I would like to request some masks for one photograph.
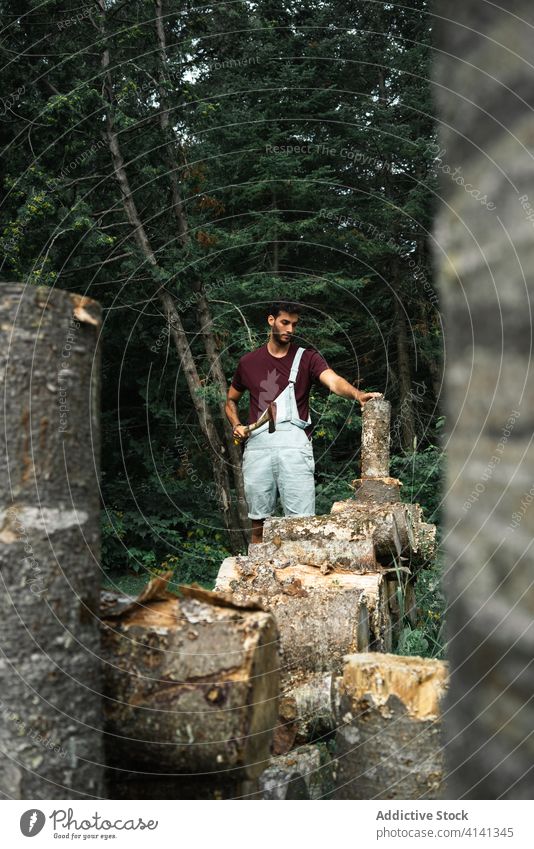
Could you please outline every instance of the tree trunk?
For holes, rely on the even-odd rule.
[[[100,536],[99,469],[100,458],[99,421],[100,353],[97,345],[100,326],[100,307],[95,301],[61,290],[4,282],[0,295],[0,324],[2,328],[3,432],[0,466],[0,565],[3,583],[0,599],[1,691],[0,700],[0,747],[3,753],[0,781],[1,796],[18,799],[54,799],[99,798],[103,795],[98,614]]]
[[[226,467],[225,450],[208,407],[198,394],[201,387],[200,379],[174,299],[161,285],[156,294],[160,302],[169,325],[174,343],[181,362],[191,398],[202,430],[208,444],[213,463],[214,479],[218,502],[233,552],[241,550],[243,543],[243,536],[235,521],[232,508],[230,483]],[[110,56],[107,46],[102,54],[103,86],[108,105],[105,118],[106,124],[105,136],[109,145],[115,176],[121,191],[123,205],[137,244],[150,267],[157,268],[158,263],[138,212],[131,190],[113,118],[113,86],[109,70]],[[106,9],[104,0],[98,0],[102,15],[102,33],[104,40],[106,35],[105,19]]]
[[[533,89],[529,63],[532,50],[533,3],[517,0],[502,8],[481,4],[455,4],[453,16],[447,3],[437,4],[438,67],[436,92],[440,111],[442,169],[461,167],[462,183],[443,173],[441,190],[444,197],[435,228],[436,252],[445,317],[447,357],[446,411],[450,435],[446,509],[446,590],[448,597],[448,642],[451,665],[451,690],[447,713],[447,754],[453,798],[532,799],[533,772],[532,695],[534,691],[534,594],[532,590],[532,546],[534,518],[531,463],[534,426],[534,382],[532,366],[532,320],[534,244],[534,179],[531,154]]]
[[[212,378],[219,387],[219,410],[223,424],[224,434],[230,466],[232,470],[237,500],[237,517],[243,532],[250,526],[242,469],[242,454],[241,447],[235,445],[232,430],[226,418],[225,407],[225,401],[227,389],[226,379],[221,364],[220,352],[217,347],[213,331],[213,321],[210,308],[202,285],[199,281],[195,286],[198,295],[197,310],[206,352]],[[244,535],[245,546],[248,541]]]
[[[218,387],[220,398],[218,405],[228,460],[232,473],[236,494],[236,510],[232,510],[233,524],[237,528],[241,525],[242,532],[241,547],[247,545],[247,532],[250,525],[243,481],[241,448],[234,444],[233,435],[226,418],[225,409],[225,398],[227,390],[226,378],[221,365],[221,356],[216,343],[213,328],[213,319],[202,281],[197,278],[191,283],[197,295],[196,307],[200,325],[200,331],[205,349],[211,377]],[[160,124],[165,142],[165,151],[171,188],[172,208],[177,225],[178,239],[184,249],[190,244],[190,235],[185,206],[177,174],[178,166],[175,150],[177,143],[169,118],[169,111],[166,88],[169,83],[167,52],[163,10],[163,0],[154,0],[155,10],[155,23],[159,50],[160,70]]]
[[[264,800],[290,800],[295,799],[308,800],[313,799],[320,800],[334,785],[334,764],[328,752],[325,743],[318,745],[311,745],[303,746],[287,755],[272,758],[270,767],[261,775],[259,782],[261,793],[251,798],[260,798]]]
[[[397,353],[399,389],[399,416],[400,422],[401,444],[404,451],[409,452],[414,451],[414,440],[416,435],[413,408],[412,381],[405,310],[399,294],[394,298],[395,308],[395,330]]]
[[[166,578],[159,578],[152,581],[138,599],[122,599],[110,593],[103,594],[102,652],[105,662],[105,712],[109,761],[117,768],[152,768],[159,772],[214,773],[228,771],[230,778],[254,779],[267,764],[276,716],[279,681],[278,639],[273,617],[264,611],[231,604],[208,591],[181,588],[187,594],[179,599],[166,591]]]
[[[297,685],[284,688],[281,694],[279,706],[279,725],[275,731],[273,748],[274,754],[285,754],[295,746],[315,740],[322,740],[336,728],[338,720],[336,678],[331,672],[321,672],[310,675]]]
[[[405,800],[441,798],[443,791],[443,757],[440,718],[440,702],[446,687],[447,669],[443,662],[415,657],[368,654],[348,657],[339,688],[339,708],[340,724],[336,737],[336,753],[338,760],[337,787],[331,797],[338,799],[400,799]]]

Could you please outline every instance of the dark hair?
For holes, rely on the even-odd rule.
[[[290,314],[300,314],[302,310],[300,305],[297,303],[285,301],[274,301],[270,306],[267,315],[272,315],[276,318],[281,312],[286,312]]]

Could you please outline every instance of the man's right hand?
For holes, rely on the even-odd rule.
[[[249,435],[247,426],[242,425],[237,425],[233,430],[233,434],[234,438],[237,442],[241,442],[247,439]]]

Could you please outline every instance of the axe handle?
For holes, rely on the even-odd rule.
[[[276,402],[271,402],[267,408],[257,421],[246,427],[246,434],[248,435],[255,430],[267,422],[269,422],[269,434],[276,430]],[[241,440],[234,438],[234,444],[239,446]]]

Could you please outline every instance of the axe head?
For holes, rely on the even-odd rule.
[[[268,407],[268,412],[269,416],[268,419],[269,423],[268,428],[269,433],[275,432],[276,428],[276,402],[271,402]]]

